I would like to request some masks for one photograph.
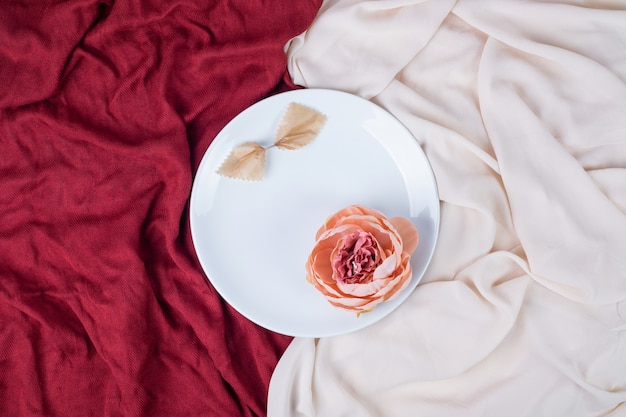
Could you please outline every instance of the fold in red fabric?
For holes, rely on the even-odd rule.
[[[306,29],[320,7],[320,0],[301,1],[275,0],[178,0],[41,1],[23,0],[4,3],[0,9],[0,416],[265,416],[267,389],[272,370],[291,339],[262,329],[241,316],[221,299],[203,273],[193,250],[188,221],[188,201],[195,170],[212,139],[231,118],[251,104],[278,91],[296,88],[287,78],[284,42]]]

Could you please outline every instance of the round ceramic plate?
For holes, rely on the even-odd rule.
[[[217,135],[203,157],[192,188],[190,204],[190,223],[193,242],[200,262],[210,282],[225,300],[248,319],[270,330],[287,335],[305,337],[326,337],[355,331],[381,320],[401,304],[417,286],[431,259],[438,235],[440,211],[438,193],[431,168],[418,142],[400,122],[387,112],[369,101],[347,93],[321,89],[304,89],[279,94],[256,103],[238,115]],[[333,306],[306,280],[305,263],[314,245],[316,232],[328,216],[342,208],[356,204],[379,210],[388,217],[403,216],[412,221],[419,231],[420,242],[411,259],[413,275],[409,286],[394,298],[377,306],[373,311],[360,315]],[[263,181],[249,181],[227,178],[217,174],[216,170],[235,146],[243,142],[254,141],[266,147],[272,144],[276,128],[290,102],[306,105],[326,115],[327,121],[319,135],[309,145],[297,150],[268,149]]]

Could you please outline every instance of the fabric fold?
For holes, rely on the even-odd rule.
[[[0,415],[13,417],[54,416],[264,416],[269,379],[276,362],[292,338],[260,328],[226,304],[207,279],[195,255],[189,224],[189,197],[196,168],[214,137],[233,117],[261,99],[295,87],[286,77],[285,42],[308,27],[321,3],[316,0],[297,2],[276,0],[260,2],[165,0],[91,0],[36,2],[16,0],[2,3],[0,16]]]
[[[287,44],[290,74],[295,84],[342,90],[359,95],[365,98],[376,96],[429,40],[457,0],[432,1],[396,0],[387,1],[371,0],[363,1],[359,0],[341,1],[331,0],[323,3],[320,13],[324,15],[324,19],[317,19],[306,32],[290,40]],[[363,89],[367,83],[351,83],[350,80],[360,80],[368,78],[367,89]],[[309,49],[309,38],[316,38],[314,48]],[[404,29],[408,26],[413,27],[412,31],[407,33]],[[331,32],[334,36],[325,36]]]
[[[306,87],[336,88],[369,98],[389,111],[409,128],[428,156],[440,191],[442,213],[438,246],[425,277],[405,303],[385,319],[359,332],[315,341],[295,339],[273,373],[269,395],[269,416],[341,416],[404,416],[408,415],[467,416],[617,416],[626,413],[626,330],[626,228],[625,193],[622,184],[626,174],[626,55],[622,46],[626,35],[625,3],[565,1],[547,2],[520,0],[508,2],[460,0],[456,2],[390,2],[385,14],[370,6],[372,2],[327,1],[309,29],[288,44],[289,71],[294,81]]]

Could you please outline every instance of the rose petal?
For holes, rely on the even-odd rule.
[[[383,300],[373,300],[373,301],[355,298],[345,298],[341,299],[327,299],[334,306],[358,312],[368,310],[370,306],[374,305],[375,306]]]
[[[342,299],[328,299],[329,303],[337,307],[356,312],[361,313],[373,310],[377,305],[384,301],[382,298],[346,298]]]
[[[394,280],[377,294],[386,301],[408,286],[412,276],[412,271],[410,267],[403,270]]]
[[[344,293],[350,296],[355,297],[371,297],[373,298],[378,297],[378,293],[387,283],[381,280],[376,281],[372,281],[367,283],[346,283],[338,282],[338,288]]]
[[[399,261],[399,257],[394,255],[388,257],[378,266],[374,272],[373,276],[374,280],[383,279],[381,278],[389,277],[396,269]]]
[[[390,219],[390,223],[393,225],[396,230],[400,235],[402,240],[404,251],[410,255],[415,251],[418,245],[419,239],[419,235],[417,230],[413,223],[407,219],[402,217],[395,217]]]
[[[345,298],[346,294],[342,292],[336,287],[335,282],[331,283],[327,283],[320,278],[314,280],[314,284],[319,291],[327,297],[332,297]]]
[[[376,219],[384,217],[383,214],[375,210],[356,205],[354,205],[342,209],[337,212],[328,218],[318,232],[318,235],[324,231],[329,229],[334,228],[338,221],[345,217],[353,215],[369,215]]]
[[[349,216],[342,219],[342,225],[351,225],[356,228],[363,230],[372,234],[381,248],[386,248],[394,245],[391,237],[392,231],[392,225],[389,223],[386,224],[373,217],[369,216],[353,215],[354,216]],[[335,230],[343,226],[339,226],[329,230]],[[399,236],[397,236],[395,240],[399,243]]]
[[[323,231],[316,239],[319,243],[320,242],[324,241],[334,236],[338,239],[342,237],[344,234],[348,234],[354,231],[358,230],[358,226],[351,224],[346,224],[334,228]]]
[[[311,264],[314,271],[316,275],[320,277],[320,279],[329,283],[333,282],[332,278],[333,272],[331,263],[330,258],[332,251],[331,249],[327,249],[319,252],[316,252],[312,260]]]
[[[398,293],[405,289],[410,283],[412,274],[409,268],[406,273],[400,276],[398,280],[394,281],[394,285],[392,287],[391,285],[384,289],[386,290],[380,294],[383,300],[386,301],[390,299]]]

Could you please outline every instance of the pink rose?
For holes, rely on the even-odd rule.
[[[381,213],[372,209],[355,205],[343,209],[331,216],[317,232],[315,245],[306,264],[307,278],[327,299],[332,305],[360,313],[372,310],[379,303],[390,299],[408,285],[412,271],[409,258],[418,245],[418,233],[414,225],[407,219],[400,217],[388,219]]]

